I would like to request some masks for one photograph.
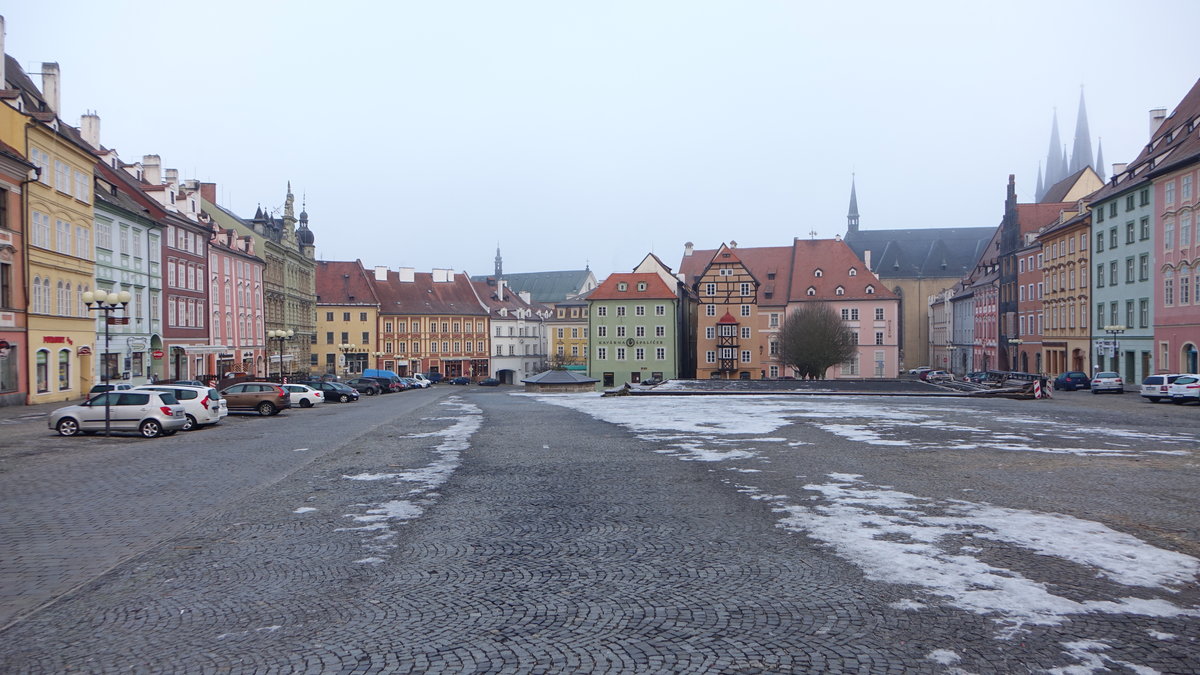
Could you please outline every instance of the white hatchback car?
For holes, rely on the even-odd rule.
[[[1175,380],[1186,374],[1157,374],[1147,376],[1142,382],[1140,390],[1140,396],[1149,400],[1150,402],[1155,403],[1163,399],[1170,400],[1169,387]]]
[[[1097,394],[1103,391],[1110,391],[1119,394],[1124,394],[1124,388],[1123,380],[1119,373],[1112,371],[1102,371],[1096,373],[1092,378],[1090,384],[1090,388],[1093,394]]]
[[[1168,390],[1171,402],[1175,404],[1192,403],[1200,403],[1200,375],[1194,374],[1180,375],[1170,386]]]
[[[309,386],[301,384],[286,384],[282,386],[290,393],[292,401],[303,408],[310,408],[317,404],[324,403],[324,393],[321,391]]]
[[[173,393],[178,401],[184,408],[187,419],[187,423],[182,431],[191,431],[203,426],[217,424],[223,416],[227,415],[227,409],[222,411],[222,400],[219,392],[215,388],[169,384],[139,385],[134,391],[146,390]]]

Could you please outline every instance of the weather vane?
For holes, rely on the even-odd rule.
[[[818,234],[814,229],[809,232],[809,233],[811,237],[814,241]]]

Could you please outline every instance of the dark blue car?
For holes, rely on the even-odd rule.
[[[1074,391],[1080,389],[1086,389],[1090,388],[1090,379],[1084,372],[1073,371],[1063,373],[1056,377],[1053,383],[1054,390]]]

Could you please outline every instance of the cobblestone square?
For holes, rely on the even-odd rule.
[[[154,442],[62,442],[44,435],[2,457],[4,574],[7,606],[11,620],[0,635],[0,670],[7,672],[932,672],[1197,672],[1200,533],[1195,519],[1198,438],[1188,409],[1159,405],[1120,416],[1080,398],[1039,402],[764,396],[627,398],[516,395],[503,391],[444,389],[399,403],[384,396],[336,411],[291,411],[287,420],[234,419],[218,428]],[[44,603],[12,611],[23,595],[49,583],[27,564],[30,544],[48,558],[103,557],[105,565],[63,564],[64,583]],[[101,451],[112,471],[93,487],[70,467]],[[36,527],[57,527],[53,537],[36,537]],[[169,512],[161,523],[147,509]]]

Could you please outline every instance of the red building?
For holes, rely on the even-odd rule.
[[[398,374],[425,373],[440,373],[447,377],[465,376],[478,377],[491,372],[489,354],[489,311],[478,296],[469,276],[447,269],[436,269],[429,273],[417,273],[412,267],[391,271],[384,267],[376,267],[373,276],[376,295],[379,300],[379,340],[394,343],[393,359]]]
[[[210,223],[211,232],[208,240],[209,278],[209,303],[211,307],[209,334],[211,345],[222,350],[207,354],[203,373],[221,377],[230,371],[265,376],[265,364],[263,286],[264,261],[256,255],[253,237]]]

